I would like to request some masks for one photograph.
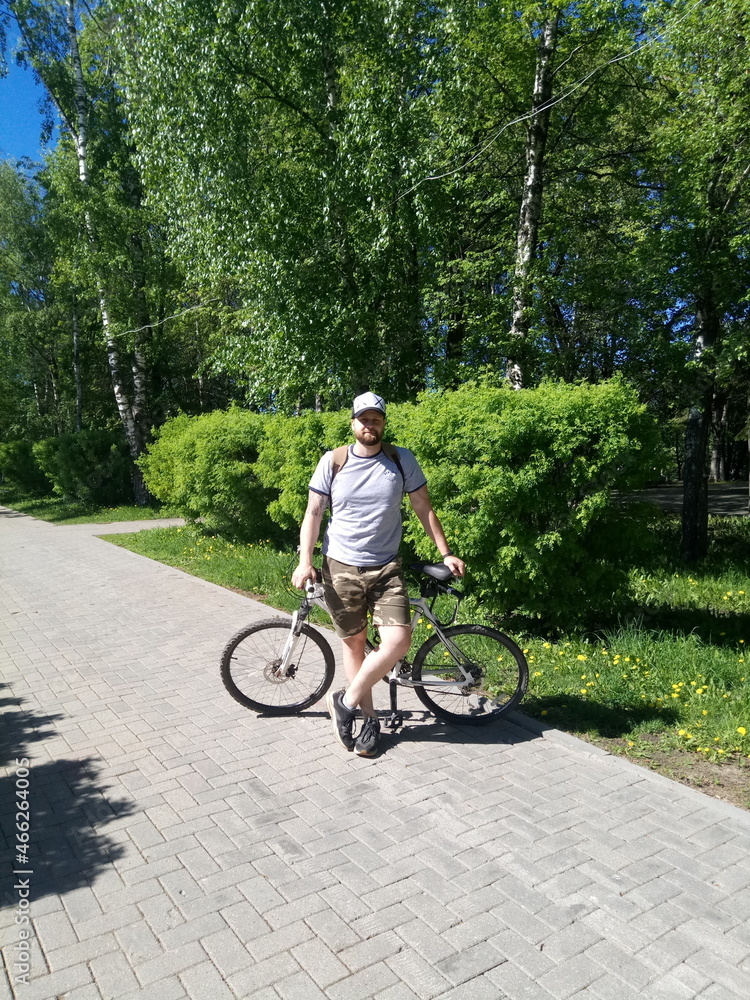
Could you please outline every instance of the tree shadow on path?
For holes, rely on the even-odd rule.
[[[109,822],[133,812],[132,802],[114,800],[106,795],[107,788],[101,781],[101,762],[92,756],[39,762],[33,746],[56,735],[55,724],[62,716],[42,714],[26,707],[17,699],[8,696],[7,686],[1,685],[5,690],[0,698],[0,762],[10,773],[0,779],[0,869],[3,873],[1,904],[12,905],[16,902],[13,873],[30,867],[31,900],[52,894],[64,894],[93,883],[110,864],[123,856],[125,849],[102,831]],[[22,822],[27,814],[19,803],[29,803],[28,843],[20,836]],[[18,775],[19,768],[29,769],[25,779]]]

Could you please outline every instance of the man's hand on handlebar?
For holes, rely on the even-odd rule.
[[[300,562],[292,575],[291,581],[293,586],[298,589],[303,590],[308,580],[318,581],[318,572],[312,564]]]

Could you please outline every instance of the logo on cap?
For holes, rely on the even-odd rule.
[[[355,417],[368,410],[376,410],[385,415],[386,409],[386,404],[382,397],[372,392],[366,392],[356,397],[352,406],[352,416]]]

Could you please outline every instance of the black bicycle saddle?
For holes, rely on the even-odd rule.
[[[447,582],[454,578],[450,569],[443,564],[414,563],[409,566],[413,570],[433,578],[441,582]]]

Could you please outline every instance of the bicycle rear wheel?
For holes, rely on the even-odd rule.
[[[221,677],[227,691],[241,704],[258,712],[274,715],[292,715],[305,709],[323,697],[333,681],[335,666],[332,650],[324,638],[307,624],[303,624],[294,654],[286,675],[280,676],[279,669],[285,644],[290,634],[290,621],[283,619],[267,619],[244,628],[230,640],[223,652],[221,660]]]
[[[528,667],[523,653],[511,639],[495,629],[480,625],[457,625],[442,630],[447,642],[436,633],[422,645],[415,656],[412,673],[416,693],[421,702],[438,717],[454,721],[473,724],[486,722],[498,718],[518,705],[526,692],[528,681]],[[463,675],[457,666],[458,660],[454,648],[460,653],[460,660],[473,677],[472,685],[464,687],[452,686],[429,688],[430,682],[462,681]]]

